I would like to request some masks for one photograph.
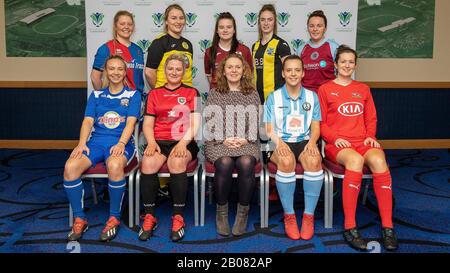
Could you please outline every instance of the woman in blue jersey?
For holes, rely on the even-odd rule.
[[[94,91],[90,94],[85,111],[85,116],[81,127],[79,142],[71,154],[65,165],[63,184],[74,214],[74,223],[71,231],[68,235],[68,241],[75,241],[81,238],[83,233],[88,229],[88,223],[83,208],[84,188],[80,177],[88,168],[100,162],[105,162],[108,172],[109,179],[110,209],[110,216],[100,236],[100,241],[110,241],[117,235],[120,224],[120,216],[121,206],[126,184],[124,177],[124,170],[129,160],[133,158],[135,150],[132,136],[137,118],[139,117],[141,97],[140,93],[125,86],[126,68],[126,62],[119,56],[110,56],[106,61],[103,73],[102,88],[98,91]]]
[[[315,92],[317,92],[318,88],[324,83],[328,81],[336,78],[334,64],[335,54],[336,50],[339,45],[333,40],[325,37],[325,33],[327,28],[327,18],[322,10],[315,10],[309,16],[307,22],[307,28],[310,38],[299,53],[304,65],[304,72],[305,74],[302,81],[302,85],[306,88]]]
[[[126,84],[130,89],[139,91],[142,95],[144,88],[144,54],[141,48],[130,40],[134,31],[135,25],[133,14],[125,10],[121,10],[116,13],[113,20],[114,21],[113,32],[113,39],[100,46],[97,51],[94,61],[90,77],[95,90],[100,90],[102,86],[102,72],[104,68],[105,62],[109,56],[118,55],[122,57],[127,64],[126,75]]]

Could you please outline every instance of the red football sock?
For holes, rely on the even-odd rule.
[[[382,222],[382,227],[389,228],[393,228],[392,217],[392,180],[389,169],[385,173],[373,173],[373,185],[375,193]]]
[[[355,218],[357,202],[361,184],[362,180],[362,172],[357,172],[346,169],[342,187],[343,189],[343,197],[344,221],[344,225],[345,229],[350,229],[356,227],[356,222]]]

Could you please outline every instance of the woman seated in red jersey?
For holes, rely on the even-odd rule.
[[[201,120],[200,114],[196,112],[196,102],[199,95],[195,88],[182,84],[182,79],[185,72],[185,65],[184,56],[180,54],[172,54],[166,59],[164,67],[167,81],[165,85],[152,90],[148,95],[145,112],[143,131],[148,144],[144,152],[141,169],[142,173],[141,184],[141,190],[145,212],[145,218],[139,234],[139,239],[144,241],[149,239],[157,226],[157,220],[155,216],[155,205],[159,184],[157,173],[166,161],[170,172],[169,185],[173,201],[172,231],[170,237],[172,241],[180,241],[184,236],[184,229],[185,225],[183,217],[188,184],[186,173],[186,168],[189,162],[196,157],[199,149],[193,140],[199,127]]]
[[[367,250],[367,243],[358,232],[355,218],[358,195],[360,190],[363,166],[367,164],[373,175],[373,185],[379,208],[382,224],[382,244],[388,250],[396,250],[398,246],[397,238],[393,228],[392,217],[392,180],[383,150],[376,138],[377,114],[370,90],[367,85],[351,79],[356,67],[357,55],[356,51],[343,44],[336,51],[335,66],[337,70],[337,78],[322,85],[318,92],[322,115],[321,130],[322,137],[326,141],[325,154],[327,158],[345,166],[345,177],[342,184],[343,192],[344,226],[345,226],[344,239],[352,247],[358,250]]]
[[[217,83],[216,74],[216,69],[221,61],[230,54],[235,53],[240,54],[251,68],[251,73],[253,70],[253,65],[252,56],[249,48],[238,41],[237,36],[236,21],[230,12],[221,12],[216,20],[215,30],[212,42],[212,46],[205,51],[204,60],[204,69],[211,89],[215,88]]]

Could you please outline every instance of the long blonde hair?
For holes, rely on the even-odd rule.
[[[186,15],[182,7],[178,4],[171,4],[166,8],[164,16],[164,21],[166,22],[168,17],[171,10],[174,9],[180,10],[183,14],[184,18],[186,18]],[[164,27],[166,34],[168,31],[167,24],[165,23]]]
[[[123,58],[121,56],[117,55],[111,55],[110,58],[109,56],[105,62],[102,74],[102,89],[108,87],[110,83],[108,78],[107,75],[107,66],[109,61],[112,60],[120,60],[122,63],[126,72],[127,66],[127,65]],[[123,80],[123,82],[124,86],[128,86],[128,82],[127,80],[126,73]]]
[[[228,82],[224,74],[225,66],[226,62],[231,58],[238,58],[242,62],[243,66],[243,73],[240,82],[241,92],[246,95],[256,90],[253,83],[253,74],[249,65],[243,58],[241,54],[236,53],[232,53],[227,56],[218,66],[216,75],[217,79],[217,85],[216,90],[220,92],[230,92]]]

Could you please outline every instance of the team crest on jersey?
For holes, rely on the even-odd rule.
[[[310,111],[311,109],[311,104],[308,102],[304,102],[302,105],[303,110],[306,111]]]
[[[269,55],[269,56],[274,54],[275,49],[273,48],[268,48],[267,51],[267,55]]]
[[[120,104],[121,106],[128,107],[129,103],[129,99],[121,99]]]
[[[319,56],[319,53],[316,51],[312,53],[310,57],[312,60],[316,60]]]
[[[362,98],[362,95],[358,93],[354,92],[352,92],[352,98]]]
[[[186,98],[184,97],[178,97],[177,99],[179,104],[184,105],[186,102]]]
[[[182,47],[187,50],[189,49],[189,46],[187,42],[182,42]]]

